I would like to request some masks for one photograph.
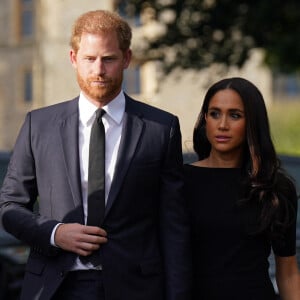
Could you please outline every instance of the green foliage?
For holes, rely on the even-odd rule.
[[[249,11],[247,15],[247,21],[245,24],[244,32],[252,36],[255,41],[256,46],[264,48],[266,51],[266,61],[268,65],[282,72],[288,73],[300,70],[299,56],[300,46],[299,34],[300,32],[300,2],[293,0],[271,0],[256,0],[251,3]]]
[[[279,154],[283,154],[300,156],[300,103],[296,102],[283,102],[279,103],[272,103],[268,109],[271,129],[272,135],[276,150]]]
[[[295,71],[300,69],[300,61],[298,57],[300,50],[300,1],[290,0],[253,0],[249,1],[243,0],[147,0],[118,0],[119,4],[126,8],[128,14],[135,15],[146,9],[151,9],[155,20],[164,25],[166,30],[164,34],[148,41],[148,46],[141,57],[147,59],[151,58],[151,53],[155,52],[155,59],[159,58],[163,62],[167,72],[178,66],[185,68],[192,68],[197,69],[205,67],[215,62],[223,63],[227,65],[234,65],[241,66],[248,57],[249,50],[255,47],[263,47],[266,51],[266,62],[276,70],[287,72]],[[172,47],[173,55],[168,57],[170,47]]]

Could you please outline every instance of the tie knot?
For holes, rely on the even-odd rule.
[[[100,108],[96,110],[96,117],[97,121],[99,121],[105,113],[105,110],[104,110]]]

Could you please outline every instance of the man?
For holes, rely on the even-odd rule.
[[[77,80],[81,91],[80,96],[70,101],[29,112],[18,137],[1,193],[0,203],[2,222],[5,229],[30,245],[31,250],[26,269],[21,299],[83,299],[178,300],[189,300],[190,269],[189,254],[189,235],[182,192],[181,167],[182,163],[180,130],[177,117],[132,99],[121,90],[124,69],[128,68],[131,58],[131,30],[127,23],[114,13],[99,10],[82,14],[75,23],[72,34],[70,57],[77,74]],[[90,203],[90,183],[100,172],[92,175],[88,169],[96,165],[88,161],[101,150],[88,154],[98,138],[92,138],[93,124],[99,107],[104,111],[102,117],[97,115],[97,120],[105,130],[105,207],[104,218],[99,225],[90,225],[88,220],[95,212],[100,221],[100,208],[94,209]],[[38,213],[34,213],[33,208],[38,200]]]

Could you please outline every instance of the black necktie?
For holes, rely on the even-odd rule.
[[[96,112],[96,118],[92,126],[90,138],[89,155],[88,180],[88,206],[87,225],[96,226],[100,227],[104,218],[105,206],[105,131],[104,126],[102,121],[102,117],[105,111],[99,108]]]

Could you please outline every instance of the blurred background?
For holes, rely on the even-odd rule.
[[[129,0],[59,0],[0,0],[0,185],[1,184],[16,137],[26,114],[30,110],[63,101],[77,96],[79,92],[73,70],[69,60],[69,38],[73,21],[83,12],[96,9],[106,9],[119,12],[133,26],[133,36],[132,47],[134,56],[130,67],[125,71],[124,88],[128,94],[140,100],[172,112],[179,116],[182,132],[182,144],[185,157],[192,153],[192,132],[206,89],[215,81],[228,76],[242,76],[256,84],[263,94],[268,108],[272,133],[277,152],[281,155],[284,165],[295,178],[299,192],[300,168],[300,58],[300,2],[292,0],[254,0],[250,1],[236,0],[155,0],[151,1]],[[0,299],[17,299],[28,251],[27,247],[2,231],[0,235]]]

